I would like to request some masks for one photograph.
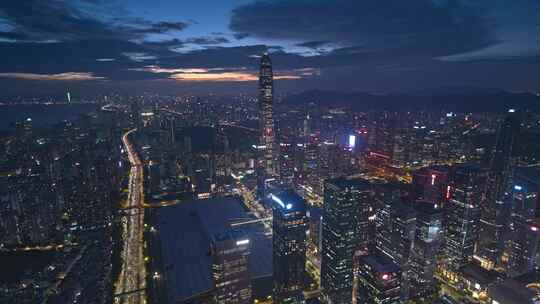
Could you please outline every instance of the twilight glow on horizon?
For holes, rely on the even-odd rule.
[[[84,83],[86,88],[96,88],[105,82],[122,87],[151,89],[159,81],[173,89],[191,83],[213,90],[215,82],[231,82],[231,89],[243,83],[256,81],[258,59],[262,53],[269,52],[274,62],[278,84],[283,91],[317,88],[323,89],[397,92],[420,88],[464,85],[526,91],[538,90],[537,73],[540,65],[540,2],[503,1],[427,0],[397,1],[363,0],[313,1],[291,0],[270,0],[260,1],[242,0],[216,1],[204,0],[193,2],[163,0],[152,3],[146,1],[120,0],[105,1],[99,0],[35,0],[19,1],[8,0],[0,2],[0,56],[4,59],[0,71],[0,82],[13,94],[23,91],[29,82],[38,91],[58,82],[69,82],[71,86]]]

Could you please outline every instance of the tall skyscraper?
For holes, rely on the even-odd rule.
[[[165,120],[169,135],[168,140],[169,145],[175,145],[176,141],[176,122],[174,116],[170,116],[165,119]]]
[[[258,99],[260,110],[260,129],[261,133],[260,144],[265,147],[264,150],[264,156],[262,161],[266,176],[269,177],[277,175],[277,166],[278,164],[277,149],[275,137],[275,127],[273,113],[273,78],[272,63],[268,54],[266,52],[261,59],[259,82],[259,101]]]
[[[321,161],[319,152],[320,140],[317,136],[310,136],[308,141],[305,145],[305,153],[303,170],[306,178],[307,185],[311,191],[318,195],[322,195],[322,185],[319,176],[320,161]]]
[[[481,250],[479,254],[484,260],[489,260],[491,264],[499,264],[504,243],[503,237],[504,227],[507,223],[509,214],[508,206],[504,202],[505,191],[509,185],[513,167],[515,164],[515,148],[520,126],[520,121],[515,110],[511,109],[506,117],[499,127],[497,134],[496,144],[491,157],[490,170],[485,189],[484,200],[482,204],[481,227],[481,233],[479,246]]]
[[[287,190],[282,192],[270,194],[273,207],[273,275],[274,303],[291,304],[295,304],[304,303],[303,290],[303,286],[305,274],[306,252],[306,234],[307,228],[306,201],[292,190]]]
[[[148,162],[147,169],[148,173],[146,177],[147,179],[148,187],[146,187],[146,191],[149,193],[156,193],[159,189],[159,188],[161,181],[161,165],[159,161],[157,160],[151,160]]]
[[[413,177],[412,186],[411,200],[423,200],[442,205],[448,196],[447,186],[448,180],[448,176],[450,168],[447,166],[431,166],[429,167],[425,167],[415,171],[412,174]]]
[[[492,174],[491,178],[493,179],[489,185],[490,189],[489,196],[497,199],[501,197],[506,189],[506,183],[510,177],[511,169],[514,164],[515,150],[518,135],[520,127],[520,121],[515,110],[510,110],[504,120],[499,127],[496,143],[495,147],[493,151],[490,165],[491,173],[502,173],[500,174]]]
[[[295,158],[294,159],[295,153],[295,144],[291,141],[280,143],[280,151],[279,155],[280,161],[280,170],[279,168],[280,178],[282,183],[289,186],[293,185],[294,178]]]
[[[212,248],[213,264],[212,268],[215,291],[214,297],[217,304],[248,304],[252,303],[252,294],[250,277],[248,269],[248,261],[250,241],[246,234],[240,230],[235,230],[231,229],[223,233],[214,236],[212,240]]]
[[[411,257],[411,297],[419,297],[431,295],[435,291],[436,283],[434,275],[437,264],[437,257],[440,246],[442,242],[442,222],[443,216],[442,209],[438,206],[430,202],[420,201],[416,201],[414,207],[417,214],[416,221],[416,226],[415,237]]]
[[[321,283],[323,297],[331,304],[351,303],[352,299],[353,277],[353,257],[358,250],[366,252],[369,241],[369,215],[372,196],[372,189],[368,181],[342,178],[329,180],[325,183],[322,240]]]
[[[443,250],[445,261],[444,266],[453,271],[455,271],[469,263],[472,259],[479,232],[480,208],[480,204],[482,196],[482,184],[485,179],[485,174],[478,166],[468,165],[459,165],[451,178],[452,190],[452,197],[445,206],[446,223],[445,232],[445,241]]]
[[[401,277],[400,281],[401,298],[406,301],[409,297],[410,279],[410,262],[412,246],[415,236],[416,215],[413,209],[404,203],[399,196],[399,193],[390,187],[386,187],[380,189],[377,202],[378,206],[376,216],[377,227],[376,230],[376,247],[379,252],[387,256],[397,265],[401,268]]]
[[[540,230],[535,221],[535,212],[537,207],[539,196],[538,179],[539,174],[530,168],[516,168],[513,180],[513,185],[507,198],[508,204],[511,208],[509,223],[505,230],[505,249],[503,255],[503,259],[508,276],[517,276],[528,272],[532,270],[535,264],[538,246],[540,239]]]
[[[391,159],[394,148],[394,143],[396,128],[397,121],[395,113],[391,113],[385,111],[379,116],[374,119],[369,131],[371,137],[368,144],[371,151],[385,155]]]

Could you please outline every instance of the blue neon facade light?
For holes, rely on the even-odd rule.
[[[282,208],[284,208],[288,210],[292,208],[294,206],[290,203],[286,204],[278,197],[273,194],[270,194],[272,200],[279,204]]]

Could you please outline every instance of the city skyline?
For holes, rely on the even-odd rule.
[[[0,231],[0,259],[5,265],[0,272],[0,303],[27,304],[540,304],[540,92],[535,91],[540,39],[531,36],[540,31],[540,6],[533,1],[391,0],[240,0],[184,4],[177,1],[91,0],[5,1],[0,6],[0,55],[8,59],[0,68]]]

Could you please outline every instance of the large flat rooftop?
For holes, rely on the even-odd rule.
[[[489,287],[488,292],[491,298],[499,303],[504,304],[530,304],[534,303],[535,293],[517,281],[513,279],[507,279],[502,282]]]
[[[159,235],[165,279],[166,279],[168,303],[177,303],[212,290],[213,285],[211,270],[212,258],[210,254],[211,237],[226,230],[230,224],[254,218],[244,207],[243,203],[238,198],[212,198],[214,199],[196,200],[185,202],[172,206],[164,207],[157,210],[157,221],[156,225]],[[235,227],[244,230],[250,239],[251,251],[249,262],[250,272],[255,296],[258,290],[257,281],[272,276],[272,239],[264,235],[264,225],[259,222]]]

